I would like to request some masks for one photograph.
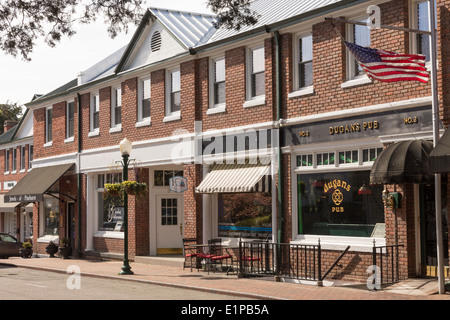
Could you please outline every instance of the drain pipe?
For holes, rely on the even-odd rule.
[[[284,209],[283,193],[284,189],[283,182],[283,175],[284,171],[283,168],[282,151],[281,149],[283,141],[283,136],[281,112],[282,105],[281,96],[281,56],[280,35],[278,31],[275,31],[274,34],[275,46],[276,80],[276,104],[277,112],[276,127],[278,131],[277,162],[278,160],[278,191],[277,195],[278,203],[278,213],[277,239],[278,243],[282,243],[284,234],[283,233]]]
[[[77,173],[77,201],[78,223],[78,256],[80,257],[82,253],[81,246],[82,240],[81,242],[82,232],[82,220],[81,216],[82,210],[81,211],[82,188],[82,175],[79,168],[79,157],[82,148],[81,143],[81,136],[82,136],[81,132],[82,124],[81,126],[82,121],[81,112],[81,95],[77,92],[77,96],[78,130],[78,138],[77,155],[78,159],[77,160],[78,164]]]

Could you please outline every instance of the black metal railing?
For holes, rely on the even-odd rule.
[[[402,245],[395,245],[377,246],[374,244],[372,252],[373,261],[372,270],[373,274],[372,279],[373,284],[389,284],[396,283],[400,281],[399,269],[399,248],[404,246]]]
[[[322,280],[321,269],[321,249],[320,244],[316,245],[306,245],[264,242],[239,242],[239,253],[236,259],[238,263],[238,273],[242,276],[271,275],[287,278],[318,281]]]

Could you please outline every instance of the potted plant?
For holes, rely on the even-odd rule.
[[[45,247],[46,251],[46,253],[50,255],[51,258],[54,258],[58,250],[58,246],[55,245],[53,241],[50,241],[49,245]]]
[[[72,248],[70,245],[70,240],[67,238],[63,238],[60,242],[61,246],[59,248],[59,252],[63,259],[67,259],[72,253]]]
[[[19,249],[21,257],[24,258],[29,258],[31,257],[33,252],[32,245],[29,241],[27,241],[22,244],[22,247],[24,248]]]

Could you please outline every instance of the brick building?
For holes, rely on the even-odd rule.
[[[399,183],[383,185],[370,184],[370,173],[376,158],[389,145],[401,141],[432,140],[431,103],[431,85],[412,81],[384,83],[371,80],[362,72],[342,40],[365,46],[404,53],[424,53],[429,58],[429,38],[398,30],[372,29],[365,26],[326,20],[329,16],[366,22],[368,5],[379,5],[382,25],[428,30],[426,1],[409,0],[373,1],[276,1],[261,0],[252,2],[252,8],[261,16],[257,24],[239,31],[213,28],[214,16],[158,9],[148,10],[130,43],[63,86],[26,105],[33,114],[34,150],[33,168],[53,171],[56,182],[49,178],[48,189],[60,195],[58,199],[45,195],[38,197],[33,214],[34,241],[43,245],[60,237],[71,237],[77,252],[123,252],[123,233],[119,228],[121,216],[103,198],[104,184],[122,178],[115,162],[121,160],[118,144],[124,137],[134,142],[129,177],[149,184],[148,196],[143,199],[129,198],[129,248],[131,257],[179,252],[183,237],[194,237],[202,242],[220,236],[227,244],[236,244],[239,239],[264,239],[295,244],[322,243],[324,269],[328,268],[346,247],[351,247],[331,276],[337,279],[366,279],[366,268],[372,264],[372,246],[400,245],[400,277],[424,275],[425,267],[433,264],[433,188],[429,183]],[[448,23],[449,1],[439,0],[437,4],[439,105],[442,133],[448,124],[448,56]],[[381,197],[384,188],[401,194],[399,208],[386,208]],[[170,191],[170,178],[183,175],[189,186],[183,194]],[[443,209],[449,197],[448,175],[443,174]],[[60,216],[57,228],[50,230],[47,225],[52,211]]]

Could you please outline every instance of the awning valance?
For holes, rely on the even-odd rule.
[[[395,143],[387,147],[378,157],[373,164],[370,174],[370,184],[390,184],[413,183],[424,183],[433,181],[433,176],[429,170],[429,154],[432,148],[432,142],[424,140],[409,140]]]
[[[251,192],[270,192],[270,185],[271,177],[269,176],[270,172],[270,165],[244,163],[246,164],[217,164],[213,166],[211,170],[196,189],[196,192],[201,193],[228,193]]]
[[[69,164],[65,164],[53,166],[35,168],[24,176],[9,192],[5,194],[5,203],[14,202],[38,202],[43,200],[43,194],[62,176],[75,164],[71,163]]]
[[[447,129],[436,145],[436,147],[431,151],[429,156],[430,162],[430,171],[433,173],[441,173],[450,172],[450,130]]]

